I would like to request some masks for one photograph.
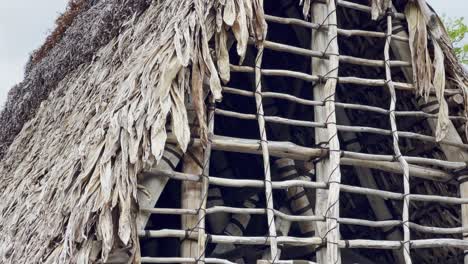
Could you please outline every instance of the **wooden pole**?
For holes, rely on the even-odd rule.
[[[226,226],[223,232],[224,235],[229,236],[243,236],[251,218],[251,214],[242,214],[236,213],[238,214],[233,214],[230,221]],[[217,244],[214,249],[212,254],[216,256],[220,256],[236,249],[236,244]],[[259,198],[257,194],[255,194],[244,201],[243,204],[244,208],[255,208],[259,202]],[[243,257],[238,257],[240,258],[235,259],[236,263],[244,263]]]
[[[181,208],[188,209],[199,209],[202,201],[202,182],[182,181],[181,186]],[[182,172],[198,175],[202,175],[203,171],[201,163],[203,160],[203,150],[202,146],[192,146],[187,151],[183,159],[183,165]],[[198,257],[198,245],[196,240],[186,239],[181,242],[181,257],[194,258]],[[182,230],[189,230],[189,233],[196,232],[198,231],[198,215],[183,215],[181,220]]]
[[[260,134],[260,144],[262,152],[265,182],[265,187],[266,205],[268,209],[267,217],[270,240],[269,241],[272,260],[274,263],[277,256],[277,249],[276,232],[273,209],[274,205],[271,181],[270,155],[269,153],[267,135],[265,123],[263,106],[262,95],[262,75],[261,70],[264,48],[261,42],[258,47],[257,55],[255,61],[255,99],[257,111],[257,117]]]
[[[306,195],[305,188],[301,186],[296,187],[292,187],[287,189],[287,196],[289,203],[289,205],[294,215],[299,215],[310,216],[314,215],[313,208],[308,199]],[[295,166],[296,166],[294,160],[290,159],[277,159],[275,164],[279,172],[280,177],[282,181],[291,180],[297,180],[310,181],[310,178],[303,176],[298,175]],[[304,236],[315,236],[316,222],[300,222],[299,225],[301,232]]]
[[[439,144],[448,161],[459,161],[468,162],[468,153],[466,150],[443,144]],[[396,42],[392,42],[392,50],[396,57],[400,59],[411,59],[411,52],[408,43]],[[452,121],[449,121],[448,124],[446,138],[453,142],[463,143],[463,142]],[[421,110],[428,112],[436,108],[438,109],[439,105],[435,103],[432,108],[430,102],[438,101],[434,96],[430,96],[428,104],[420,101],[419,100],[419,105],[422,109]],[[468,205],[464,204],[461,207],[461,220],[463,229],[468,228]],[[461,198],[468,198],[468,182],[465,181],[460,183],[460,194]],[[398,30],[403,26],[399,25],[392,29],[397,31],[396,35],[404,37],[408,37],[408,33],[404,30]],[[437,120],[429,119],[427,121],[434,134],[435,134],[437,124]],[[402,68],[406,78],[409,81],[413,80],[412,71],[408,69]],[[465,254],[463,263],[468,264],[468,255]],[[468,233],[463,233],[463,239],[468,240]],[[468,251],[465,251],[466,254]]]
[[[318,29],[312,31],[312,45],[311,50],[319,50],[324,54],[330,52],[328,63],[321,58],[312,58],[312,75],[316,75],[326,77],[326,82],[317,84],[314,88],[314,100],[324,101],[324,108],[315,108],[315,117],[314,121],[326,124],[326,129],[315,129],[316,144],[321,144],[326,143],[330,151],[328,157],[316,165],[317,181],[329,183],[329,192],[324,192],[318,189],[317,193],[316,206],[317,214],[323,214],[327,219],[325,226],[319,224],[317,230],[317,234],[324,239],[326,235],[327,245],[326,254],[324,250],[319,250],[317,256],[318,263],[330,263],[341,264],[341,259],[337,243],[340,237],[339,225],[336,219],[339,217],[339,199],[341,174],[340,169],[340,148],[337,133],[335,106],[335,92],[338,79],[338,65],[339,67],[337,22],[335,0],[327,0],[326,4],[313,2],[311,6],[312,14],[311,13],[312,22],[328,26],[327,30]],[[319,78],[319,82],[322,82],[322,78]]]
[[[181,181],[181,204],[180,208],[185,209],[193,209],[198,210],[202,206],[203,194],[203,178],[198,181]],[[204,175],[203,165],[204,157],[203,144],[198,145],[193,145],[188,148],[183,158],[182,172],[195,175]],[[198,240],[191,237],[183,240],[182,240],[180,248],[181,252],[180,256],[184,258],[198,258]],[[199,228],[199,215],[182,215],[181,220],[181,230],[188,230],[188,233],[198,234]],[[195,122],[191,122],[191,131],[192,135],[198,135],[199,129],[199,125]],[[193,111],[189,111],[189,120],[195,120],[194,115],[192,117]]]
[[[409,224],[410,182],[410,176],[408,163],[401,153],[399,146],[399,141],[398,132],[395,113],[394,114],[397,99],[394,84],[392,78],[390,65],[387,63],[390,59],[390,52],[392,36],[392,17],[389,13],[386,18],[387,20],[387,36],[384,51],[384,55],[386,64],[385,69],[386,79],[391,99],[389,111],[389,115],[392,132],[394,153],[396,158],[400,164],[403,171],[403,179],[404,193],[402,218],[403,224],[403,246],[402,244],[404,260],[406,264],[411,264],[412,262],[410,254],[410,231]]]
[[[206,214],[207,204],[209,185],[209,180],[210,162],[212,145],[211,140],[213,136],[214,132],[214,118],[215,102],[214,98],[210,96],[208,108],[208,121],[207,119],[208,127],[208,141],[205,148],[203,152],[202,170],[201,179],[201,202],[200,207],[198,213],[198,223],[199,229],[198,244],[198,248],[197,263],[205,263],[205,255],[207,247],[206,232]]]
[[[367,198],[377,220],[384,220],[393,219],[393,216],[384,199],[383,198],[370,195],[366,195]],[[370,169],[361,167],[354,167],[355,172],[360,184],[360,186],[372,189],[379,189],[372,172]],[[356,134],[351,132],[342,132],[340,134],[344,143],[343,149],[349,150],[355,152],[362,152],[362,149]],[[403,238],[401,233],[398,229],[394,229],[391,227],[386,227],[382,230],[387,233],[386,238],[389,240],[401,241]],[[337,119],[340,124],[349,125],[351,123],[343,108],[337,108]],[[402,252],[399,250],[394,250],[393,255],[397,263],[404,263]],[[345,142],[351,142],[348,144]]]
[[[138,192],[137,196],[138,200],[138,203],[141,208],[153,208],[156,204],[160,196],[166,185],[169,178],[167,177],[145,177],[144,173],[138,177],[141,177],[139,184],[145,187],[146,193]],[[154,169],[157,170],[166,170],[173,171],[176,167],[181,159],[183,155],[182,150],[174,144],[167,143],[165,147],[163,157],[158,164]],[[144,229],[148,221],[150,214],[140,211],[137,220],[139,229]]]
[[[312,29],[311,38],[311,50],[325,51],[328,41],[328,34],[326,31],[317,29]],[[328,14],[327,6],[314,0],[311,4],[311,23],[323,24]],[[325,201],[328,199],[328,190],[317,189],[316,194],[316,202],[315,209],[317,215],[324,215],[327,210]],[[312,57],[311,60],[312,75],[326,75],[329,69],[328,61],[320,58],[316,58]],[[316,181],[318,182],[327,183],[327,176],[331,170],[330,169],[328,160],[322,160],[316,164]],[[318,83],[312,88],[314,100],[323,102],[325,98],[323,83]],[[316,144],[329,141],[327,130],[323,128],[315,128],[315,140]],[[316,258],[318,264],[324,264],[328,263],[326,258],[327,254],[326,248],[320,248],[317,252]],[[315,109],[314,114],[314,121],[324,123],[326,116],[324,109],[320,107]],[[317,223],[317,236],[321,237],[325,237],[327,233],[327,228],[326,223]]]
[[[276,217],[275,222],[277,234],[278,236],[288,235],[289,231],[291,227],[291,221],[289,221],[283,218]],[[269,250],[265,250],[264,255],[263,253],[262,259],[266,260],[271,259],[270,251]],[[290,214],[290,212],[286,205],[284,206],[279,209],[282,213],[286,214]],[[282,251],[282,248],[278,248],[278,253],[277,260],[280,260]]]

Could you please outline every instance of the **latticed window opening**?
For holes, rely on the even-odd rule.
[[[291,263],[297,259],[309,263],[457,263],[463,256],[461,248],[464,244],[460,219],[460,205],[467,201],[459,196],[459,185],[451,179],[464,173],[457,170],[465,164],[447,161],[447,156],[453,146],[467,149],[461,142],[443,140],[437,143],[431,132],[435,125],[436,101],[431,97],[429,101],[416,100],[411,82],[411,66],[404,54],[408,39],[404,15],[392,9],[379,21],[370,21],[370,10],[365,1],[328,1],[312,3],[310,21],[303,18],[302,9],[296,1],[264,1],[268,29],[267,40],[262,43],[251,43],[243,63],[239,66],[235,52],[231,50],[231,80],[224,88],[224,100],[216,104],[208,99],[207,121],[211,136],[203,150],[201,141],[195,134],[188,152],[184,155],[175,146],[168,144],[161,165],[149,175],[163,177],[165,186],[154,208],[141,208],[144,215],[150,215],[146,230],[140,232],[144,263]],[[460,122],[459,117],[450,116],[454,122]],[[176,142],[169,136],[168,142]]]

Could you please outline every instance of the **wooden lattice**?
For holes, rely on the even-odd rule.
[[[404,20],[405,16],[390,9],[384,18],[386,31],[382,32],[338,28],[336,5],[343,8],[370,14],[370,7],[347,1],[328,1],[311,3],[311,20],[266,15],[267,22],[304,28],[312,31],[311,49],[298,47],[269,40],[259,43],[249,43],[255,48],[254,65],[248,66],[231,65],[231,73],[254,75],[253,87],[244,90],[226,86],[223,93],[255,100],[256,113],[245,113],[219,108],[211,101],[208,113],[209,141],[205,146],[201,161],[201,175],[174,171],[176,164],[158,168],[147,173],[151,176],[191,182],[201,182],[201,200],[198,208],[142,208],[142,212],[154,214],[195,215],[198,220],[189,230],[141,230],[140,235],[147,238],[175,237],[184,240],[196,240],[198,251],[194,256],[170,257],[142,257],[143,263],[234,263],[226,259],[207,256],[207,244],[265,245],[267,249],[258,263],[294,263],[293,260],[284,260],[281,255],[283,246],[312,246],[317,263],[341,263],[341,249],[348,248],[355,249],[364,248],[394,250],[396,262],[412,263],[412,249],[446,247],[467,249],[468,243],[461,238],[412,239],[412,231],[442,235],[463,233],[468,231],[466,227],[454,227],[448,228],[424,226],[410,221],[410,202],[448,203],[458,205],[468,203],[467,198],[411,193],[410,182],[413,178],[447,182],[463,174],[458,171],[466,167],[465,163],[450,159],[450,153],[444,153],[449,160],[403,155],[400,147],[402,139],[414,140],[456,148],[462,151],[468,150],[468,146],[459,139],[448,138],[438,141],[432,136],[398,129],[398,117],[415,117],[433,120],[437,116],[423,107],[418,111],[397,111],[398,92],[406,92],[408,96],[413,96],[414,87],[412,83],[392,80],[392,70],[399,67],[408,68],[412,65],[406,58],[391,59],[391,50],[408,41],[408,36],[404,31],[394,32],[394,20]],[[362,195],[403,202],[401,219],[371,220],[340,217],[340,198],[344,193]],[[263,176],[256,179],[239,179],[210,175],[211,150],[261,155],[263,163]],[[230,231],[229,234],[208,234],[205,220],[208,214],[265,215],[269,232],[263,236],[245,236],[242,231]],[[210,187],[255,188],[264,190],[265,207],[259,209],[255,205],[244,207],[235,207],[219,205],[207,207]],[[374,179],[359,187],[342,183],[341,166],[350,166],[369,169],[357,171],[360,176],[368,174],[371,169],[402,175],[403,192],[379,190]],[[336,101],[337,85],[354,85],[387,89],[390,99],[388,108]],[[384,41],[383,60],[360,58],[339,53],[339,38],[357,37],[379,39]],[[219,116],[257,122],[259,133],[257,139],[236,138],[215,134],[215,116]],[[266,50],[301,56],[311,60],[311,72],[307,73],[285,69],[266,69],[262,63]],[[268,124],[314,129],[315,146],[301,146],[291,141],[272,141],[267,131]],[[271,76],[295,79],[308,83],[313,91],[313,100],[290,94],[265,90],[262,85],[262,78]],[[386,240],[355,239],[345,240],[340,235],[340,225],[356,225],[390,230],[393,226],[403,229],[403,237],[389,235]],[[393,154],[371,154],[364,152],[360,145],[352,146],[345,141],[358,141],[357,133],[378,135],[390,137],[393,143]],[[353,126],[346,116],[340,123],[337,117],[350,110],[356,110],[378,114],[388,119],[389,128]],[[314,108],[314,115],[305,120],[282,117],[268,114],[279,110],[270,104],[272,100],[284,100],[290,103]],[[375,79],[340,75],[340,64],[355,65],[361,67],[376,67],[384,70],[385,78]],[[295,167],[295,160],[315,165],[309,172],[314,175],[299,175]],[[279,206],[273,194],[274,190],[287,190],[288,206]],[[297,222],[301,231],[305,236],[299,237],[287,235],[292,222]],[[315,205],[308,201],[304,193],[311,189],[315,190]],[[275,180],[272,176],[272,166],[276,166],[280,171],[281,179]],[[202,147],[202,140],[193,137],[191,147]],[[237,220],[239,229],[244,229],[247,222]],[[447,89],[445,95],[450,96],[457,93]],[[450,116],[451,121],[463,119],[459,116]],[[168,142],[175,143],[175,138],[169,135]],[[311,259],[300,263],[315,263]],[[160,164],[166,164],[169,160],[163,159]],[[225,252],[224,248],[213,251]],[[382,199],[380,207],[386,206]],[[170,144],[165,148],[175,148]]]

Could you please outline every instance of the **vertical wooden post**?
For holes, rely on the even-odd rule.
[[[203,155],[202,172],[201,177],[202,175],[201,198],[201,202],[198,214],[198,223],[199,227],[197,264],[200,263],[205,263],[205,255],[207,243],[206,238],[206,226],[205,222],[206,216],[206,208],[208,195],[209,183],[209,174],[211,151],[211,142],[214,131],[214,122],[215,102],[213,97],[211,95],[208,110],[208,141]]]
[[[328,33],[322,29],[312,29],[311,38],[311,50],[325,51],[328,40]],[[320,24],[326,19],[327,13],[327,6],[314,0],[311,5],[311,22]],[[325,200],[326,201],[328,197],[328,190],[324,189],[316,189],[316,204],[315,209],[317,215],[324,215],[327,209]],[[312,58],[311,63],[312,75],[318,75],[322,76],[326,74],[329,68],[328,61],[320,58]],[[316,164],[316,182],[326,182],[327,180],[326,176],[329,172],[329,162],[324,159]],[[313,89],[313,96],[315,101],[322,101],[325,99],[323,83],[317,83]],[[325,128],[315,128],[315,140],[316,144],[328,141],[327,132]],[[324,123],[326,116],[323,107],[314,107],[314,121],[317,122]],[[317,251],[317,255],[316,259],[318,264],[326,264],[326,248],[322,248]],[[318,222],[316,232],[319,237],[325,237],[327,230],[326,223]]]
[[[202,182],[182,181],[181,186],[181,208],[188,209],[199,209],[202,199]],[[182,172],[191,174],[201,175],[203,171],[200,163],[203,159],[203,149],[200,145],[196,147],[190,147],[184,157],[183,162],[183,167]],[[197,242],[189,239],[182,240],[181,249],[181,257],[194,258],[198,255],[198,246]],[[182,215],[181,224],[183,230],[198,231],[198,215]]]
[[[335,0],[327,0],[325,4],[314,1],[311,6],[311,12],[312,21],[321,25],[327,26],[328,31],[325,31],[321,28],[312,31],[312,50],[318,50],[330,54],[328,62],[320,58],[312,58],[312,74],[321,76],[320,81],[314,88],[314,100],[325,102],[323,108],[315,107],[315,121],[325,123],[327,128],[315,130],[316,143],[328,145],[329,153],[328,157],[318,163],[316,169],[317,181],[326,182],[329,187],[328,191],[322,190],[317,190],[316,211],[318,215],[323,215],[327,218],[325,224],[318,223],[317,230],[317,234],[324,239],[326,235],[327,245],[326,250],[319,250],[317,254],[317,263],[332,263],[337,264],[341,263],[340,251],[337,244],[340,238],[339,225],[337,221],[339,214],[339,201],[341,176],[340,167],[340,147],[337,134],[335,106],[335,94],[338,74],[339,60],[338,56],[337,23]]]
[[[186,209],[199,209],[202,203],[202,182],[182,181],[181,184],[181,208]],[[182,172],[197,175],[202,175],[203,171],[203,146],[190,146],[187,150],[183,158]],[[195,240],[189,238],[182,240],[180,250],[180,257],[195,258],[198,256],[198,242]],[[181,215],[181,229],[190,232],[198,232],[199,228],[198,215]],[[195,114],[193,109],[188,109],[190,122],[191,134],[198,137],[199,127],[195,120]]]

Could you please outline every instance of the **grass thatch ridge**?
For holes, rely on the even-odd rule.
[[[67,7],[65,12],[58,17],[55,22],[55,28],[46,39],[40,48],[34,51],[30,59],[33,65],[39,61],[46,56],[49,51],[61,40],[64,35],[66,30],[70,27],[75,18],[81,13],[83,9],[87,6],[88,2],[87,0],[70,0]]]
[[[35,114],[42,101],[46,99],[50,93],[65,76],[83,63],[90,62],[99,48],[106,44],[122,30],[123,23],[136,14],[143,12],[150,4],[152,0],[88,0],[84,2],[73,0],[74,5],[69,8],[70,14],[66,12],[58,22],[58,27],[47,40],[43,47],[33,54],[26,65],[24,81],[12,87],[0,114],[0,160],[2,159],[11,143],[27,121],[31,119]]]

